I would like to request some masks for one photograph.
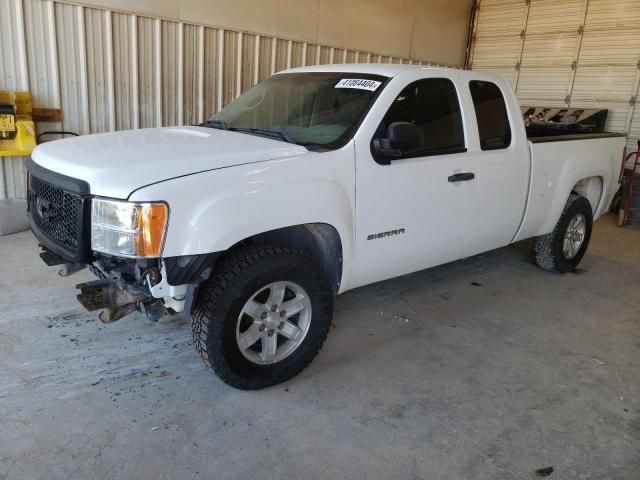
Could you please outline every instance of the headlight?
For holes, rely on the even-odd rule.
[[[167,223],[168,213],[167,205],[163,203],[137,203],[93,198],[92,203],[92,250],[124,257],[160,257]]]

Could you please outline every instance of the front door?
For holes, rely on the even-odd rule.
[[[445,78],[425,78],[410,83],[395,96],[374,137],[383,138],[387,135],[389,124],[396,122],[408,122],[420,128],[424,142],[419,150],[407,152],[391,160],[379,156],[374,148],[365,149],[363,144],[356,144],[356,253],[351,271],[353,287],[401,275],[465,257],[473,240],[478,194],[475,172],[477,167],[475,157],[466,152],[465,137],[458,93],[453,82]]]

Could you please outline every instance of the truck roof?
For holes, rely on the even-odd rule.
[[[454,68],[437,66],[399,64],[379,64],[356,63],[352,64],[328,64],[300,67],[284,70],[278,73],[326,72],[340,72],[358,74],[369,74],[380,75],[388,77],[394,77],[404,72],[410,71],[423,70],[440,73],[445,77],[450,77],[454,71],[460,78],[473,79],[486,79],[503,85],[508,82],[502,77],[496,75]]]
[[[338,72],[355,73],[374,74],[392,77],[409,70],[418,70],[420,69],[434,71],[434,70],[447,71],[451,71],[451,69],[446,67],[441,67],[421,65],[397,64],[353,63],[355,64],[333,64],[317,65],[293,68],[279,72],[277,73],[325,72]]]

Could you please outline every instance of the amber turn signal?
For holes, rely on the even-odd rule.
[[[142,205],[139,211],[137,221],[136,253],[138,257],[159,257],[161,252],[167,220],[167,208],[165,204],[159,203],[154,204],[148,204]]]

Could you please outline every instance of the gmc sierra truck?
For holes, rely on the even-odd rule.
[[[623,134],[596,134],[527,138],[520,108],[507,80],[471,71],[399,65],[326,65],[287,70],[258,84],[200,126],[157,128],[90,135],[46,143],[36,148],[28,165],[28,217],[47,265],[62,265],[63,276],[87,266],[98,280],[78,285],[78,299],[89,310],[103,310],[99,316],[106,324],[138,309],[154,321],[165,313],[183,312],[190,319],[196,351],[224,382],[239,389],[259,389],[290,379],[304,369],[320,350],[330,328],[336,295],[358,287],[460,259],[535,236],[535,262],[547,271],[568,272],[577,266],[588,247],[593,221],[606,211],[618,187],[625,140]]]

